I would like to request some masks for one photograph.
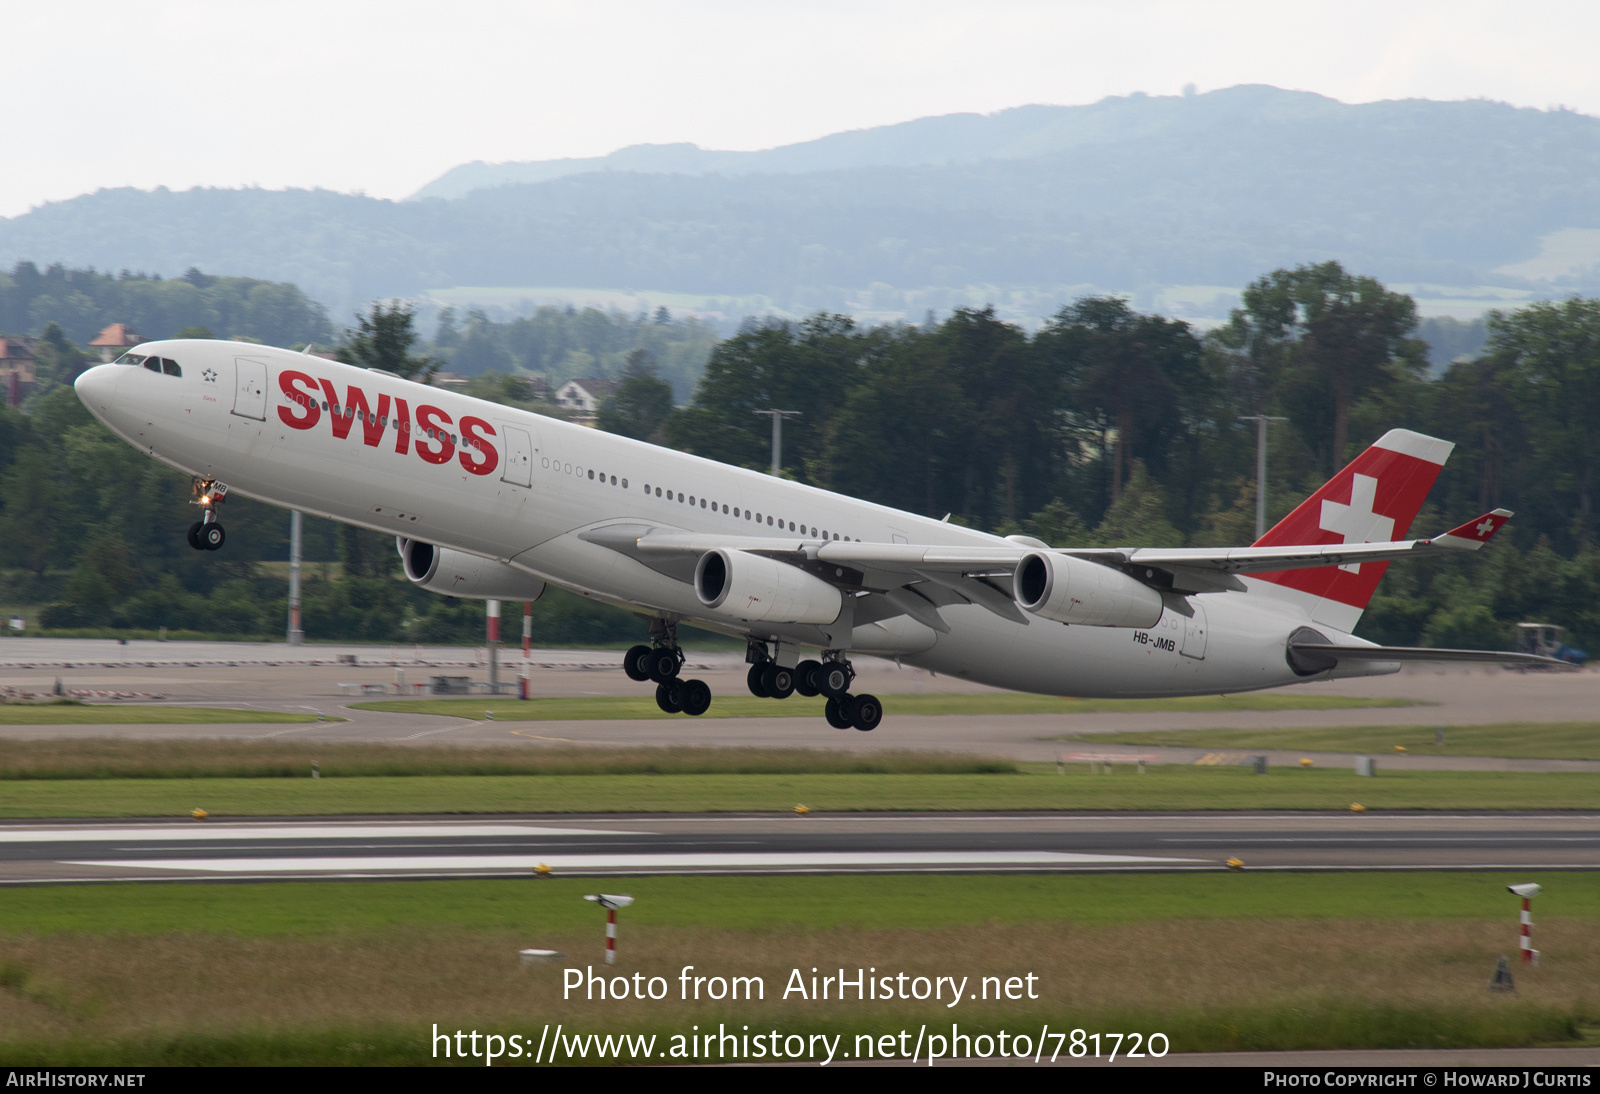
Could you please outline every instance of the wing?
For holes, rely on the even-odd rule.
[[[942,633],[950,631],[938,610],[951,604],[973,603],[1012,621],[1027,624],[1031,618],[1017,606],[1011,579],[1022,560],[1036,552],[1069,555],[1118,570],[1151,587],[1185,593],[1244,589],[1235,575],[1353,564],[1479,550],[1513,514],[1499,508],[1433,538],[1373,543],[1215,549],[1099,548],[1054,549],[1022,536],[971,547],[808,539],[804,537],[747,537],[704,534],[636,523],[607,525],[581,533],[579,538],[617,550],[679,580],[690,581],[699,557],[718,549],[745,551],[788,562],[844,589],[877,596],[857,607],[876,619],[905,614]]]

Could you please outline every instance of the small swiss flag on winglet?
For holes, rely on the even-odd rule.
[[[1441,542],[1453,540],[1465,541],[1462,545],[1475,547],[1480,546],[1494,536],[1508,519],[1513,515],[1511,511],[1503,509],[1496,509],[1434,538],[1434,542]]]
[[[1254,544],[1261,547],[1383,542],[1404,539],[1454,446],[1448,442],[1405,430],[1390,430]],[[1360,610],[1366,607],[1389,563],[1372,562],[1340,566],[1253,574],[1259,580]],[[1487,531],[1485,538],[1498,528],[1498,522]]]

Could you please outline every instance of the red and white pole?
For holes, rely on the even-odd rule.
[[[633,896],[622,894],[586,894],[584,899],[598,904],[607,910],[606,935],[606,964],[613,966],[616,962],[616,909],[629,906],[634,902]]]
[[[500,635],[500,600],[490,599],[486,601],[486,647],[488,666],[488,677],[491,695],[498,695],[498,650]]]
[[[1519,940],[1520,954],[1521,963],[1533,963],[1535,952],[1531,945],[1531,897],[1523,896],[1520,915],[1520,936]]]
[[[532,601],[523,601],[522,638],[523,663],[519,683],[519,698],[525,700],[530,699],[531,674]]]

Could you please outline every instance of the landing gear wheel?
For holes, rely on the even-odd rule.
[[[658,685],[656,692],[656,701],[660,709],[665,713],[672,714],[680,713],[683,709],[683,685],[675,681]]]
[[[851,729],[852,723],[844,715],[840,701],[834,698],[828,698],[825,707],[825,717],[831,727],[838,729]]]
[[[659,647],[650,650],[648,657],[640,658],[641,665],[646,669],[649,678],[660,684],[666,684],[674,680],[678,675],[681,664],[677,651],[667,647]]]
[[[631,648],[624,654],[623,665],[624,671],[629,678],[637,682],[644,682],[652,679],[645,661],[652,651],[652,647],[640,644]]]
[[[764,679],[766,664],[759,663],[751,666],[747,674],[747,685],[752,695],[761,698],[770,698],[764,684]]]
[[[768,663],[764,668],[762,683],[765,690],[770,698],[785,699],[792,695],[795,689],[795,670]]]
[[[875,696],[868,694],[863,694],[851,698],[845,706],[845,712],[854,728],[861,731],[871,731],[880,724],[883,713],[881,705]]]
[[[813,697],[821,693],[817,683],[817,675],[822,667],[819,661],[812,660],[804,660],[799,663],[794,670],[795,690],[804,697]]]
[[[681,708],[683,713],[693,716],[704,714],[710,706],[712,695],[709,686],[699,679],[693,679],[684,683],[681,688]]]
[[[202,525],[198,538],[204,549],[214,551],[219,549],[225,544],[226,534],[220,523],[212,523]]]
[[[187,533],[187,540],[190,546],[196,550],[205,550],[206,548],[200,538],[201,532],[204,527],[203,523],[197,521],[190,526]]]
[[[827,662],[822,664],[815,678],[819,691],[830,698],[842,699],[846,697],[855,674],[842,662]]]

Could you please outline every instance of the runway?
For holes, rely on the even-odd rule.
[[[255,880],[528,876],[541,864],[557,876],[773,873],[826,873],[1222,871],[1230,857],[1244,860],[1246,870],[1600,870],[1600,814],[1359,816],[1254,814],[1055,816],[1012,814],[779,817],[764,815],[543,817],[483,822],[416,819],[398,821],[211,823],[14,823],[0,826],[0,884],[170,880]]]

